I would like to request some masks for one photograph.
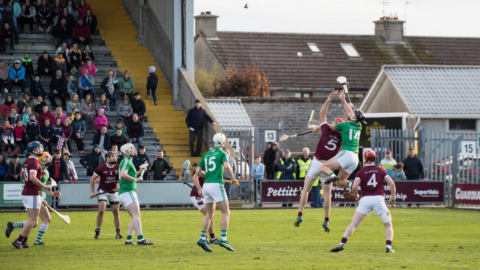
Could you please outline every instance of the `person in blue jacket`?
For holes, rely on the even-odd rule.
[[[20,64],[22,63],[18,60],[14,61],[14,65],[10,67],[9,74],[9,87],[8,89],[10,93],[12,93],[13,85],[18,85],[22,88],[21,89],[23,95],[25,92],[26,79],[25,78],[25,68]]]

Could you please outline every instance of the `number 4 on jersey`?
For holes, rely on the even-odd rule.
[[[376,180],[376,175],[374,172],[371,177],[367,183],[368,186],[371,186],[376,187],[378,183]]]
[[[352,140],[354,139],[358,141],[360,138],[360,133],[362,132],[358,131],[356,132],[355,137],[354,135],[352,139],[353,131],[351,128],[349,131],[349,139]]]

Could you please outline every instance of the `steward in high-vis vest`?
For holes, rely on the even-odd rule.
[[[304,148],[303,151],[303,156],[299,159],[297,161],[297,170],[296,175],[298,176],[297,179],[302,180],[304,180],[306,176],[308,170],[313,159],[314,158],[310,155],[310,151],[309,148]]]
[[[284,157],[279,160],[278,166],[277,179],[282,180],[295,180],[296,178],[295,171],[296,173],[296,163],[291,157],[291,152],[287,149],[284,153]]]

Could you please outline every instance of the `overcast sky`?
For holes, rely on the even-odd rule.
[[[201,11],[212,11],[212,14],[219,15],[218,26],[219,31],[247,31],[270,32],[319,33],[342,34],[366,34],[370,35],[374,33],[374,26],[372,21],[380,18],[383,13],[383,7],[382,0],[245,0],[194,0],[195,6],[195,15],[199,15]],[[407,5],[407,20],[406,31],[407,35],[422,36],[445,36],[480,37],[480,0],[409,0],[410,4]],[[406,0],[389,0],[386,9],[386,15],[397,13],[401,20],[405,20],[405,6]],[[248,2],[249,9],[242,8]]]

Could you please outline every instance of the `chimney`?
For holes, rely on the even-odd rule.
[[[207,38],[217,38],[217,18],[220,17],[216,15],[212,15],[210,11],[205,11],[207,12],[201,12],[201,14],[194,17],[195,19],[195,36],[196,36],[202,33]]]
[[[374,21],[375,25],[375,35],[383,38],[386,43],[399,43],[403,42],[404,28],[404,21],[398,20],[397,16],[392,17],[383,17],[379,19],[381,20]]]

